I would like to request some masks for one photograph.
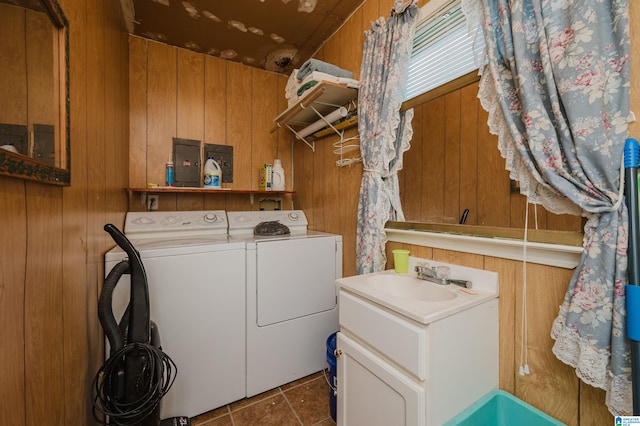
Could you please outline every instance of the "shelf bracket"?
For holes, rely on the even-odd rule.
[[[315,112],[315,113],[326,125],[325,127],[331,128],[342,140],[344,136],[344,130],[342,131],[338,130],[335,126],[311,104],[307,107],[301,105],[301,109],[309,108]],[[312,152],[315,152],[315,141],[310,142],[306,140],[304,136],[302,136],[294,129],[288,124],[290,123],[285,123],[285,126],[292,132],[293,132],[297,139],[302,141],[312,149]],[[324,104],[333,106],[337,108],[342,108],[339,106],[328,104]]]

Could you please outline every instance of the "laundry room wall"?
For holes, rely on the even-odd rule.
[[[146,188],[149,183],[165,185],[165,162],[172,157],[173,138],[191,139],[210,144],[233,146],[233,183],[224,183],[223,187],[236,190],[258,190],[260,165],[280,158],[286,175],[286,189],[291,190],[293,183],[291,178],[292,156],[290,135],[285,130],[271,131],[274,127],[273,119],[286,107],[285,91],[286,77],[275,73],[130,35],[130,158],[129,185],[133,188]],[[200,210],[204,209],[245,210],[257,210],[260,196],[256,196],[253,205],[248,194],[163,194],[159,198],[159,210]],[[130,207],[132,211],[144,210],[146,206],[138,193],[132,193]],[[283,208],[291,209],[291,195],[285,195]]]
[[[107,221],[122,227],[127,206],[126,189],[128,176],[128,51],[126,31],[121,24],[119,2],[107,0],[60,0],[60,5],[69,21],[70,41],[71,186],[65,188],[0,176],[0,204],[2,237],[0,247],[0,401],[1,423],[5,425],[95,425],[91,412],[91,382],[101,363],[103,347],[102,333],[98,321],[96,303],[103,276],[103,253],[113,245],[102,228]]]

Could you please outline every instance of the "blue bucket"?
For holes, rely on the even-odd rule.
[[[329,383],[330,413],[333,420],[336,421],[336,410],[337,388],[337,383],[336,368],[337,366],[335,354],[337,333],[333,333],[328,337],[326,344],[326,356],[329,367]]]
[[[503,426],[517,424],[520,426],[559,426],[565,424],[521,400],[509,393],[502,390],[493,390],[487,394],[456,417],[445,423],[445,426]]]

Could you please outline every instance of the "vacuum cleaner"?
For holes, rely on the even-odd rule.
[[[128,258],[115,265],[106,278],[98,303],[98,316],[110,346],[109,356],[96,375],[93,385],[93,414],[95,419],[103,425],[142,426],[191,426],[188,417],[176,417],[160,420],[161,401],[173,384],[177,373],[176,365],[167,354],[162,351],[158,327],[150,318],[149,292],[146,274],[139,253],[125,235],[112,224],[107,224],[103,228],[124,251]],[[115,319],[112,303],[113,291],[124,274],[130,275],[130,296],[128,305],[119,322]]]

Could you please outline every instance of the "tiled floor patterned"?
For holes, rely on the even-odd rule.
[[[192,426],[336,426],[330,415],[329,388],[327,380],[329,374],[328,371],[322,371],[255,396],[229,404],[191,419]]]

